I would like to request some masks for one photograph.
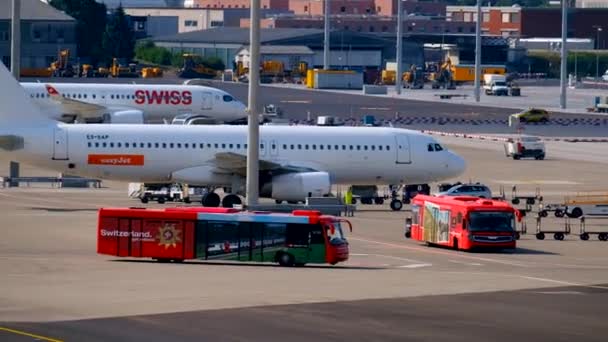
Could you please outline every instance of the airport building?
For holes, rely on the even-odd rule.
[[[21,68],[44,68],[49,66],[57,57],[59,50],[66,49],[76,52],[76,23],[75,19],[39,0],[21,0]],[[11,23],[12,1],[4,0],[0,2],[0,57],[6,66],[10,68],[11,42]]]

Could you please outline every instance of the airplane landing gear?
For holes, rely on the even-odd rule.
[[[392,199],[390,203],[390,208],[394,211],[398,211],[402,209],[403,208],[403,204],[401,200],[397,199]]]
[[[242,204],[241,198],[237,195],[233,194],[227,194],[222,200],[222,207],[227,208],[233,208],[233,205],[238,205]]]
[[[209,192],[205,194],[204,194],[202,198],[201,203],[204,207],[217,207],[219,206],[221,202],[220,200],[220,196],[214,192]]]

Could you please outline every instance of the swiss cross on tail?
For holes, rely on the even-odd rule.
[[[52,85],[48,84],[45,85],[47,91],[49,95],[54,97],[55,96],[60,96],[60,94]]]

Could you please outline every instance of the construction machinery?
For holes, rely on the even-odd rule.
[[[432,83],[432,89],[437,89],[441,88],[450,89],[455,89],[453,77],[453,73],[451,60],[447,57],[445,61],[441,66],[439,66],[436,72],[432,72],[429,78]]]
[[[420,89],[424,88],[424,83],[425,79],[424,72],[422,68],[412,64],[409,71],[404,72],[402,78],[404,85],[404,87],[412,89]]]
[[[182,55],[183,59],[183,67],[177,72],[178,77],[185,78],[201,78],[210,79],[214,78],[218,75],[218,71],[214,69],[210,68],[206,66],[200,62],[201,57],[196,54],[192,54],[186,53]]]
[[[141,69],[141,74],[143,78],[158,78],[163,76],[163,71],[161,68],[155,67],[146,67]]]
[[[262,65],[260,71],[260,82],[263,83],[282,82],[285,76],[285,70],[283,62],[279,61],[271,60],[262,61]]]
[[[52,76],[57,77],[75,77],[74,67],[69,60],[70,56],[70,49],[65,49],[58,52],[58,58],[56,61],[52,62],[50,68],[52,72]]]

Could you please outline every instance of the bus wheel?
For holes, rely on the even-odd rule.
[[[544,240],[545,236],[545,234],[541,232],[536,234],[536,238],[539,240]]]
[[[590,240],[589,239],[589,234],[587,233],[584,233],[580,234],[580,239],[584,241]]]
[[[220,199],[219,195],[213,192],[207,192],[203,197],[201,201],[203,206],[208,207],[218,207],[220,204]]]
[[[457,238],[454,238],[453,241],[453,249],[455,250],[459,250],[459,243]]]
[[[398,211],[402,209],[403,205],[403,204],[400,200],[396,199],[393,199],[390,203],[390,208],[394,211]]]
[[[232,205],[237,205],[242,204],[241,198],[236,195],[232,194],[229,194],[224,197],[222,201],[222,207],[227,208],[231,208],[234,206]]]
[[[279,253],[276,258],[279,264],[279,265],[289,267],[289,266],[293,266],[295,263],[294,259],[292,255],[288,253]]]

